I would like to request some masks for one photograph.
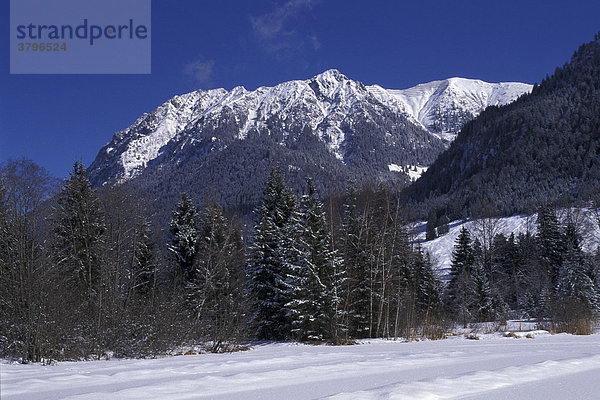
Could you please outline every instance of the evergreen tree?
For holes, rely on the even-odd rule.
[[[67,276],[67,279],[75,283],[79,288],[90,296],[97,294],[100,284],[103,248],[105,244],[104,234],[106,229],[100,203],[95,191],[91,189],[90,183],[86,176],[86,172],[81,163],[75,162],[70,178],[66,180],[61,191],[58,196],[58,204],[57,217],[55,221],[55,230],[57,241],[55,245],[58,265]]]
[[[497,290],[503,293],[503,298],[513,310],[523,308],[526,301],[524,297],[525,285],[525,279],[524,266],[519,259],[519,250],[512,232],[508,239],[504,235],[499,234],[494,238],[492,251],[493,257],[492,261],[495,270],[501,278],[496,280]]]
[[[473,282],[473,278],[474,256],[472,247],[470,233],[464,226],[456,240],[452,257],[452,261],[450,275],[451,278],[447,288],[446,296],[448,305],[453,312],[457,313],[465,326],[471,315],[472,304],[475,296],[475,290]]]
[[[503,302],[498,297],[494,298],[490,283],[490,270],[486,265],[486,255],[479,239],[477,238],[472,245],[474,261],[471,273],[474,293],[474,297],[472,300],[472,314],[481,322],[490,320],[494,318],[495,304]]]
[[[130,279],[132,283],[131,287],[138,294],[142,296],[150,295],[153,291],[156,283],[156,267],[154,255],[154,244],[150,239],[151,231],[149,223],[144,219],[134,228],[133,237],[133,247],[129,269],[130,273]]]
[[[597,310],[599,303],[598,292],[594,284],[593,277],[589,275],[590,269],[588,265],[588,261],[581,250],[580,243],[580,239],[573,221],[569,220],[566,227],[564,236],[565,240],[564,246],[566,250],[564,258],[560,268],[557,291],[558,295],[566,297],[583,305],[587,313],[591,314]]]
[[[563,239],[560,230],[560,225],[554,208],[549,206],[545,206],[540,208],[538,212],[537,223],[538,228],[537,237],[540,261],[545,268],[550,279],[550,284],[552,289],[557,288],[559,270],[563,260],[563,255],[565,252]]]
[[[433,311],[437,310],[441,304],[440,289],[440,283],[435,275],[429,254],[423,254],[422,249],[418,246],[414,259],[414,270],[417,284],[416,285],[417,289],[416,302],[417,307],[422,316],[428,315]]]
[[[426,226],[426,240],[432,240],[436,238],[437,237],[437,233],[436,229],[437,221],[436,214],[432,212],[429,215]]]
[[[255,314],[253,318],[257,339],[278,340],[288,338],[291,332],[290,319],[294,318],[290,309],[292,300],[297,297],[297,292],[301,286],[291,286],[298,281],[301,260],[300,251],[299,205],[297,199],[285,182],[280,169],[276,168],[272,171],[263,194],[261,205],[256,212],[259,221],[254,228],[254,235],[250,250],[249,264],[250,292],[255,305]]]
[[[528,232],[519,234],[516,241],[517,253],[517,262],[523,279],[521,297],[522,306],[529,316],[543,316],[542,293],[548,294],[548,283],[549,279],[546,268],[540,266],[537,245],[537,238]]]
[[[198,226],[198,213],[191,199],[185,193],[181,193],[181,200],[172,214],[172,218],[170,224],[171,242],[168,249],[174,256],[177,267],[175,274],[175,280],[184,285],[188,282],[194,279],[194,264],[197,254]]]
[[[303,211],[301,220],[302,254],[299,274],[300,278],[295,286],[299,288],[298,295],[292,302],[298,306],[296,310],[297,316],[293,325],[294,331],[301,339],[320,340],[335,340],[337,335],[337,313],[339,302],[337,295],[339,282],[337,269],[339,261],[331,247],[331,238],[326,225],[326,220],[323,205],[319,200],[311,180],[309,178],[308,183],[309,193],[302,198]]]
[[[473,303],[474,313],[477,317],[478,321],[483,322],[492,320],[494,317],[494,305],[493,298],[488,280],[484,269],[481,264],[476,264],[473,273],[473,280],[475,296]]]

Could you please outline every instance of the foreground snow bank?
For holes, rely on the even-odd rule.
[[[600,391],[600,335],[582,336],[541,334],[532,339],[504,337],[500,334],[483,335],[476,341],[459,336],[444,340],[406,343],[386,341],[376,341],[341,347],[276,344],[260,345],[249,351],[230,354],[211,354],[183,356],[149,360],[118,360],[66,363],[53,366],[1,364],[1,398],[5,400],[28,399],[264,399],[427,399],[450,398],[487,399],[522,398],[533,399],[595,399]]]

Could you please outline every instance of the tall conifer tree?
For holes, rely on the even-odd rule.
[[[276,340],[285,339],[291,336],[291,319],[295,318],[290,303],[297,296],[296,292],[301,289],[293,285],[299,272],[300,254],[300,246],[299,207],[297,199],[285,182],[281,170],[277,168],[272,171],[267,183],[260,206],[256,211],[257,222],[254,228],[254,235],[250,251],[248,270],[251,296],[255,304],[255,313],[253,317],[253,324],[256,330],[256,335],[259,339]]]
[[[451,278],[447,290],[447,302],[451,309],[458,314],[465,326],[471,316],[470,311],[474,297],[474,289],[472,277],[474,264],[474,258],[470,234],[466,227],[463,227],[457,239],[452,256],[452,261],[450,274]]]
[[[91,189],[90,183],[86,176],[86,171],[81,163],[75,162],[73,169],[70,173],[70,178],[66,180],[61,191],[58,196],[58,208],[55,223],[55,230],[57,241],[55,245],[58,264],[64,272],[68,275],[67,279],[73,281],[90,296],[98,292],[101,274],[103,247],[105,243],[104,235],[106,227],[100,203],[95,191]]]
[[[194,264],[197,254],[198,226],[198,213],[191,199],[187,194],[181,193],[181,199],[176,208],[173,212],[170,224],[171,242],[169,246],[169,251],[173,254],[177,268],[175,272],[175,280],[184,285],[194,278]]]

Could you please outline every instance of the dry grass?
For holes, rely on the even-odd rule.
[[[552,333],[560,333],[564,332],[576,335],[589,335],[593,333],[592,324],[591,319],[587,318],[575,318],[573,319],[553,324],[552,329]]]

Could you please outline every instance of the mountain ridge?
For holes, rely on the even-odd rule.
[[[128,183],[165,206],[174,203],[180,192],[186,191],[199,201],[212,200],[226,208],[247,210],[257,204],[261,196],[261,190],[272,168],[279,166],[284,169],[291,187],[300,194],[305,188],[307,177],[312,177],[317,191],[324,196],[345,190],[349,181],[382,184],[396,191],[418,177],[447,146],[448,141],[428,130],[423,123],[411,115],[398,92],[372,87],[350,79],[334,68],[306,80],[296,80],[250,90],[238,86],[229,91],[224,89],[199,90],[173,97],[151,112],[142,115],[131,126],[114,134],[112,140],[101,148],[95,160],[87,170],[93,186]],[[467,120],[480,111],[478,107],[460,108],[467,102],[448,101],[447,115],[453,116],[458,107]],[[454,90],[453,97],[465,91]]]
[[[193,131],[192,125],[200,119],[216,118],[227,108],[234,111],[238,130],[237,139],[244,140],[252,129],[265,129],[267,121],[277,113],[280,120],[288,118],[286,111],[300,101],[304,91],[311,89],[314,93],[312,100],[318,103],[318,108],[309,109],[308,122],[312,131],[317,133],[320,139],[327,143],[330,150],[339,160],[344,160],[344,148],[345,134],[337,123],[331,124],[325,129],[319,130],[319,125],[328,119],[341,119],[332,105],[336,99],[342,106],[342,112],[348,112],[356,101],[361,101],[371,96],[392,110],[406,117],[410,122],[448,142],[448,134],[439,134],[431,120],[432,109],[439,110],[432,102],[433,92],[424,100],[418,98],[411,100],[410,93],[425,88],[434,88],[434,92],[439,92],[437,98],[449,100],[441,113],[458,110],[459,118],[450,129],[451,133],[455,131],[458,125],[472,118],[489,104],[480,98],[476,106],[468,104],[460,109],[461,101],[448,99],[448,91],[438,89],[443,82],[449,86],[456,82],[460,84],[476,82],[487,89],[502,85],[519,85],[508,97],[495,100],[493,105],[514,100],[516,93],[523,93],[530,89],[530,85],[518,83],[507,83],[491,84],[483,81],[455,78],[421,84],[411,88],[401,90],[385,89],[376,85],[366,86],[359,82],[350,80],[336,69],[330,69],[308,80],[293,80],[270,87],[263,86],[251,91],[240,85],[229,91],[223,89],[199,90],[173,97],[151,112],[143,114],[129,127],[116,133],[111,141],[100,150],[90,169],[95,184],[104,184],[108,182],[120,182],[133,178],[166,151],[170,141],[184,141],[180,144],[183,148],[187,144],[185,135]],[[420,101],[430,110],[421,116],[413,105]],[[459,88],[459,94],[470,92]],[[427,159],[413,164],[426,164]]]

